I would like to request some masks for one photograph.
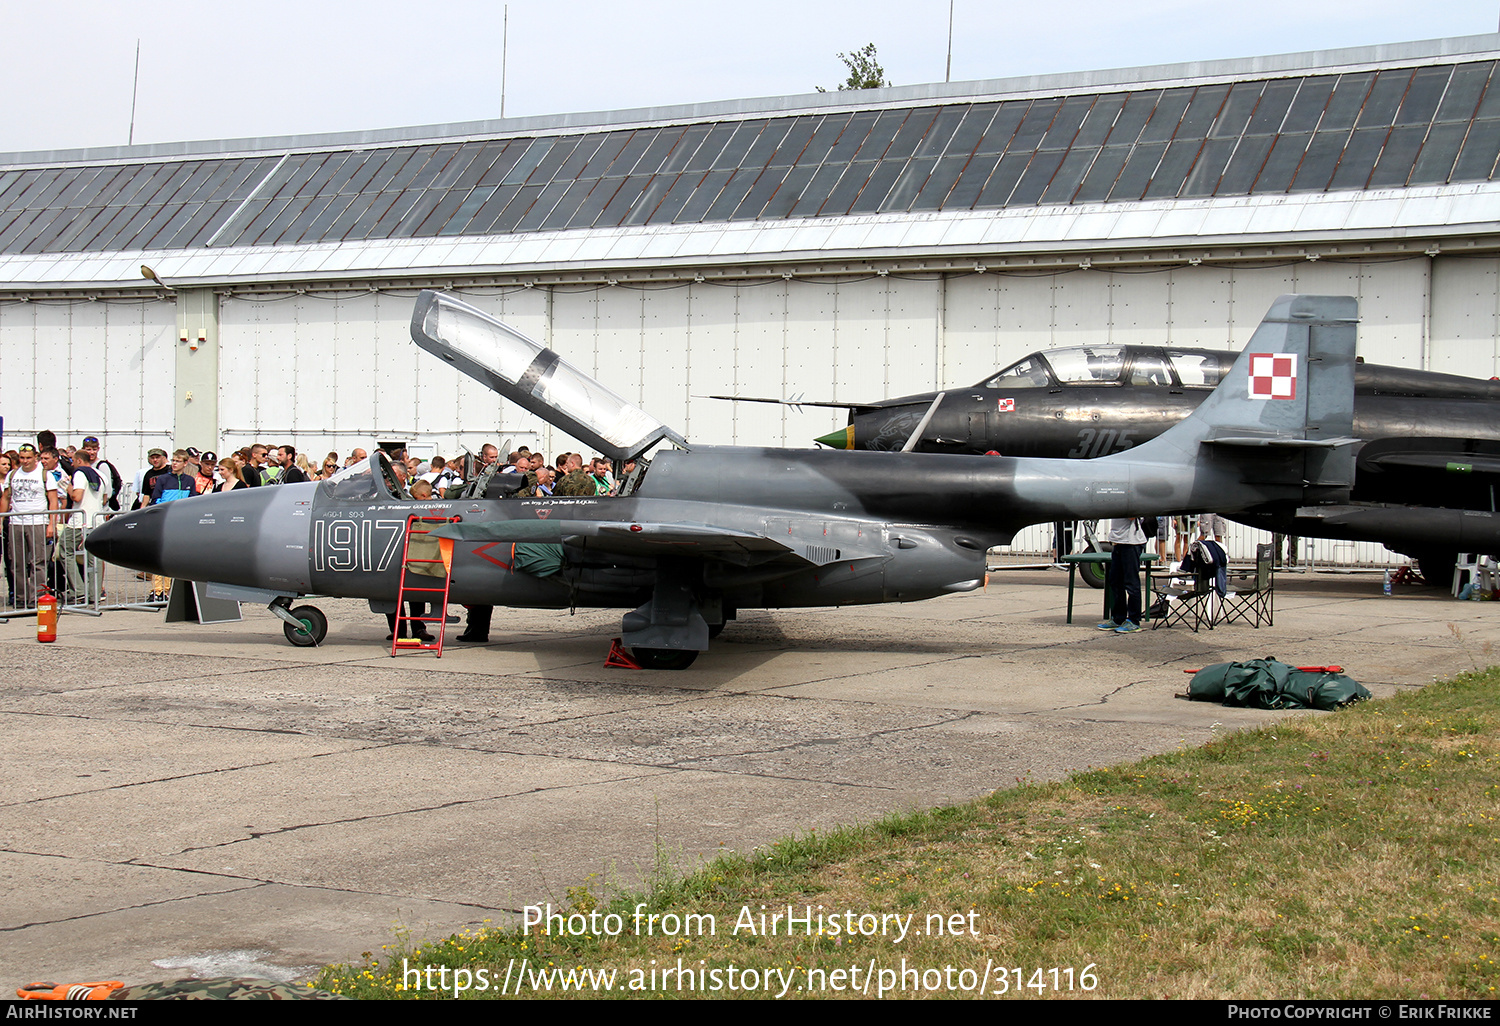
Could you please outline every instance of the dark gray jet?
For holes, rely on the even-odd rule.
[[[117,517],[90,534],[89,551],[112,564],[217,585],[225,596],[269,600],[294,644],[317,644],[327,623],[313,606],[291,607],[293,599],[310,594],[366,598],[377,612],[394,609],[407,518],[414,514],[453,518],[435,533],[453,540],[451,601],[536,608],[623,607],[622,639],[644,666],[686,667],[739,609],[862,604],[919,600],[981,587],[987,552],[1028,525],[1061,519],[1241,510],[1276,502],[1293,508],[1347,502],[1354,475],[1352,420],[1357,302],[1347,297],[1282,296],[1219,386],[1186,420],[1127,452],[1088,461],[942,454],[694,446],[542,346],[452,296],[422,292],[411,323],[414,342],[616,461],[639,460],[618,497],[501,498],[503,476],[480,477],[456,497],[418,503],[403,496],[382,453],[326,481],[199,496]]]

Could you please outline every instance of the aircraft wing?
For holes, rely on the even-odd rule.
[[[442,525],[432,530],[434,535],[467,542],[565,543],[623,556],[694,556],[741,564],[756,563],[782,556],[791,556],[816,564],[796,542],[784,543],[761,534],[705,524],[622,522],[547,519],[543,520],[510,520]]]

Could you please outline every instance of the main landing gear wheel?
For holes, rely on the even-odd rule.
[[[645,648],[633,648],[631,652],[636,661],[645,669],[674,670],[685,669],[693,663],[699,653],[694,650],[676,650]]]
[[[1108,581],[1108,564],[1100,562],[1087,562],[1079,564],[1078,568],[1083,582],[1093,589],[1103,589]]]
[[[298,647],[312,647],[320,644],[326,637],[328,626],[326,617],[316,606],[303,605],[291,609],[289,613],[301,623],[300,629],[289,623],[283,623],[284,634],[289,643]]]
[[[722,632],[726,626],[726,622],[720,622],[719,624],[708,624],[708,635],[710,639],[717,638]]]

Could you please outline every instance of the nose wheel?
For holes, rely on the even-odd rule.
[[[319,645],[326,638],[328,626],[327,618],[318,607],[310,605],[291,607],[289,600],[282,598],[271,603],[269,608],[272,613],[284,621],[283,626],[284,635],[289,643],[297,647],[313,647]]]
[[[311,647],[321,644],[326,637],[328,626],[326,617],[317,607],[305,605],[291,609],[290,614],[299,622],[296,628],[290,622],[283,625],[284,634],[291,644],[298,647]]]

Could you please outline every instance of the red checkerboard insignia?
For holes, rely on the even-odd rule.
[[[1279,354],[1252,354],[1250,358],[1249,377],[1249,399],[1296,399],[1297,359],[1295,354]]]
[[[998,401],[998,412],[1015,412],[1015,402],[1014,398],[1000,398]]]

